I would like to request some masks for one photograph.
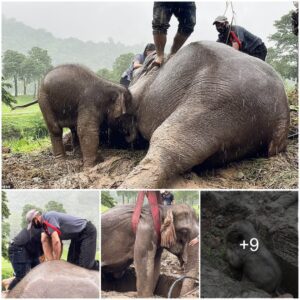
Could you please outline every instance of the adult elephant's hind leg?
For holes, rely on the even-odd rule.
[[[204,114],[202,121],[200,116],[196,120],[201,120],[201,124],[193,121],[195,119],[185,120],[177,114],[178,119],[175,116],[167,120],[154,132],[150,141],[150,147],[146,156],[140,163],[126,178],[120,188],[166,188],[166,181],[176,175],[184,172],[201,163],[214,154],[219,149],[219,143],[215,137],[211,135],[207,127],[208,121]]]
[[[53,150],[53,154],[55,158],[61,158],[65,156],[65,150],[63,144],[63,138],[62,140],[63,131],[61,127],[60,127],[52,110],[50,106],[49,105],[48,96],[40,91],[39,98],[39,105],[41,110],[48,129],[50,137]]]

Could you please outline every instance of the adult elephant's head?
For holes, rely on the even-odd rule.
[[[186,261],[187,253],[187,248],[189,241],[195,238],[199,235],[199,223],[195,211],[189,205],[183,204],[178,205],[164,206],[163,215],[163,223],[161,226],[161,246],[165,248],[172,253],[179,257],[180,261]]]

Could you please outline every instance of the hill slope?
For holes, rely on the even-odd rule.
[[[95,71],[101,68],[111,68],[114,61],[119,55],[130,52],[137,53],[141,51],[144,45],[127,46],[121,43],[116,43],[111,39],[107,42],[100,42],[96,43],[92,42],[84,42],[78,39],[74,38],[63,39],[57,38],[50,33],[43,29],[34,29],[14,19],[9,19],[2,15],[2,52],[11,49],[26,54],[32,47],[36,46],[48,50],[48,53],[52,59],[53,66],[64,63],[79,63],[87,66]]]

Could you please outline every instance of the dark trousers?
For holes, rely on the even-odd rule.
[[[121,84],[126,87],[128,87],[130,85],[130,81],[126,78],[128,77],[122,77],[120,80],[120,84]]]
[[[31,258],[25,247],[19,246],[18,246],[11,244],[9,247],[9,259],[12,265],[14,271],[15,277],[13,281],[10,284],[8,288],[10,290],[33,268],[39,264],[39,258],[37,257]]]
[[[89,221],[84,229],[80,232],[78,237],[72,240],[69,248],[67,261],[69,262],[88,269],[99,270],[99,262],[95,261],[97,235],[97,231],[94,225]]]

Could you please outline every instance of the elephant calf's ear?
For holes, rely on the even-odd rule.
[[[176,234],[173,219],[173,215],[172,210],[168,210],[167,213],[167,215],[161,227],[161,246],[164,247],[169,248],[175,244],[176,240]]]

